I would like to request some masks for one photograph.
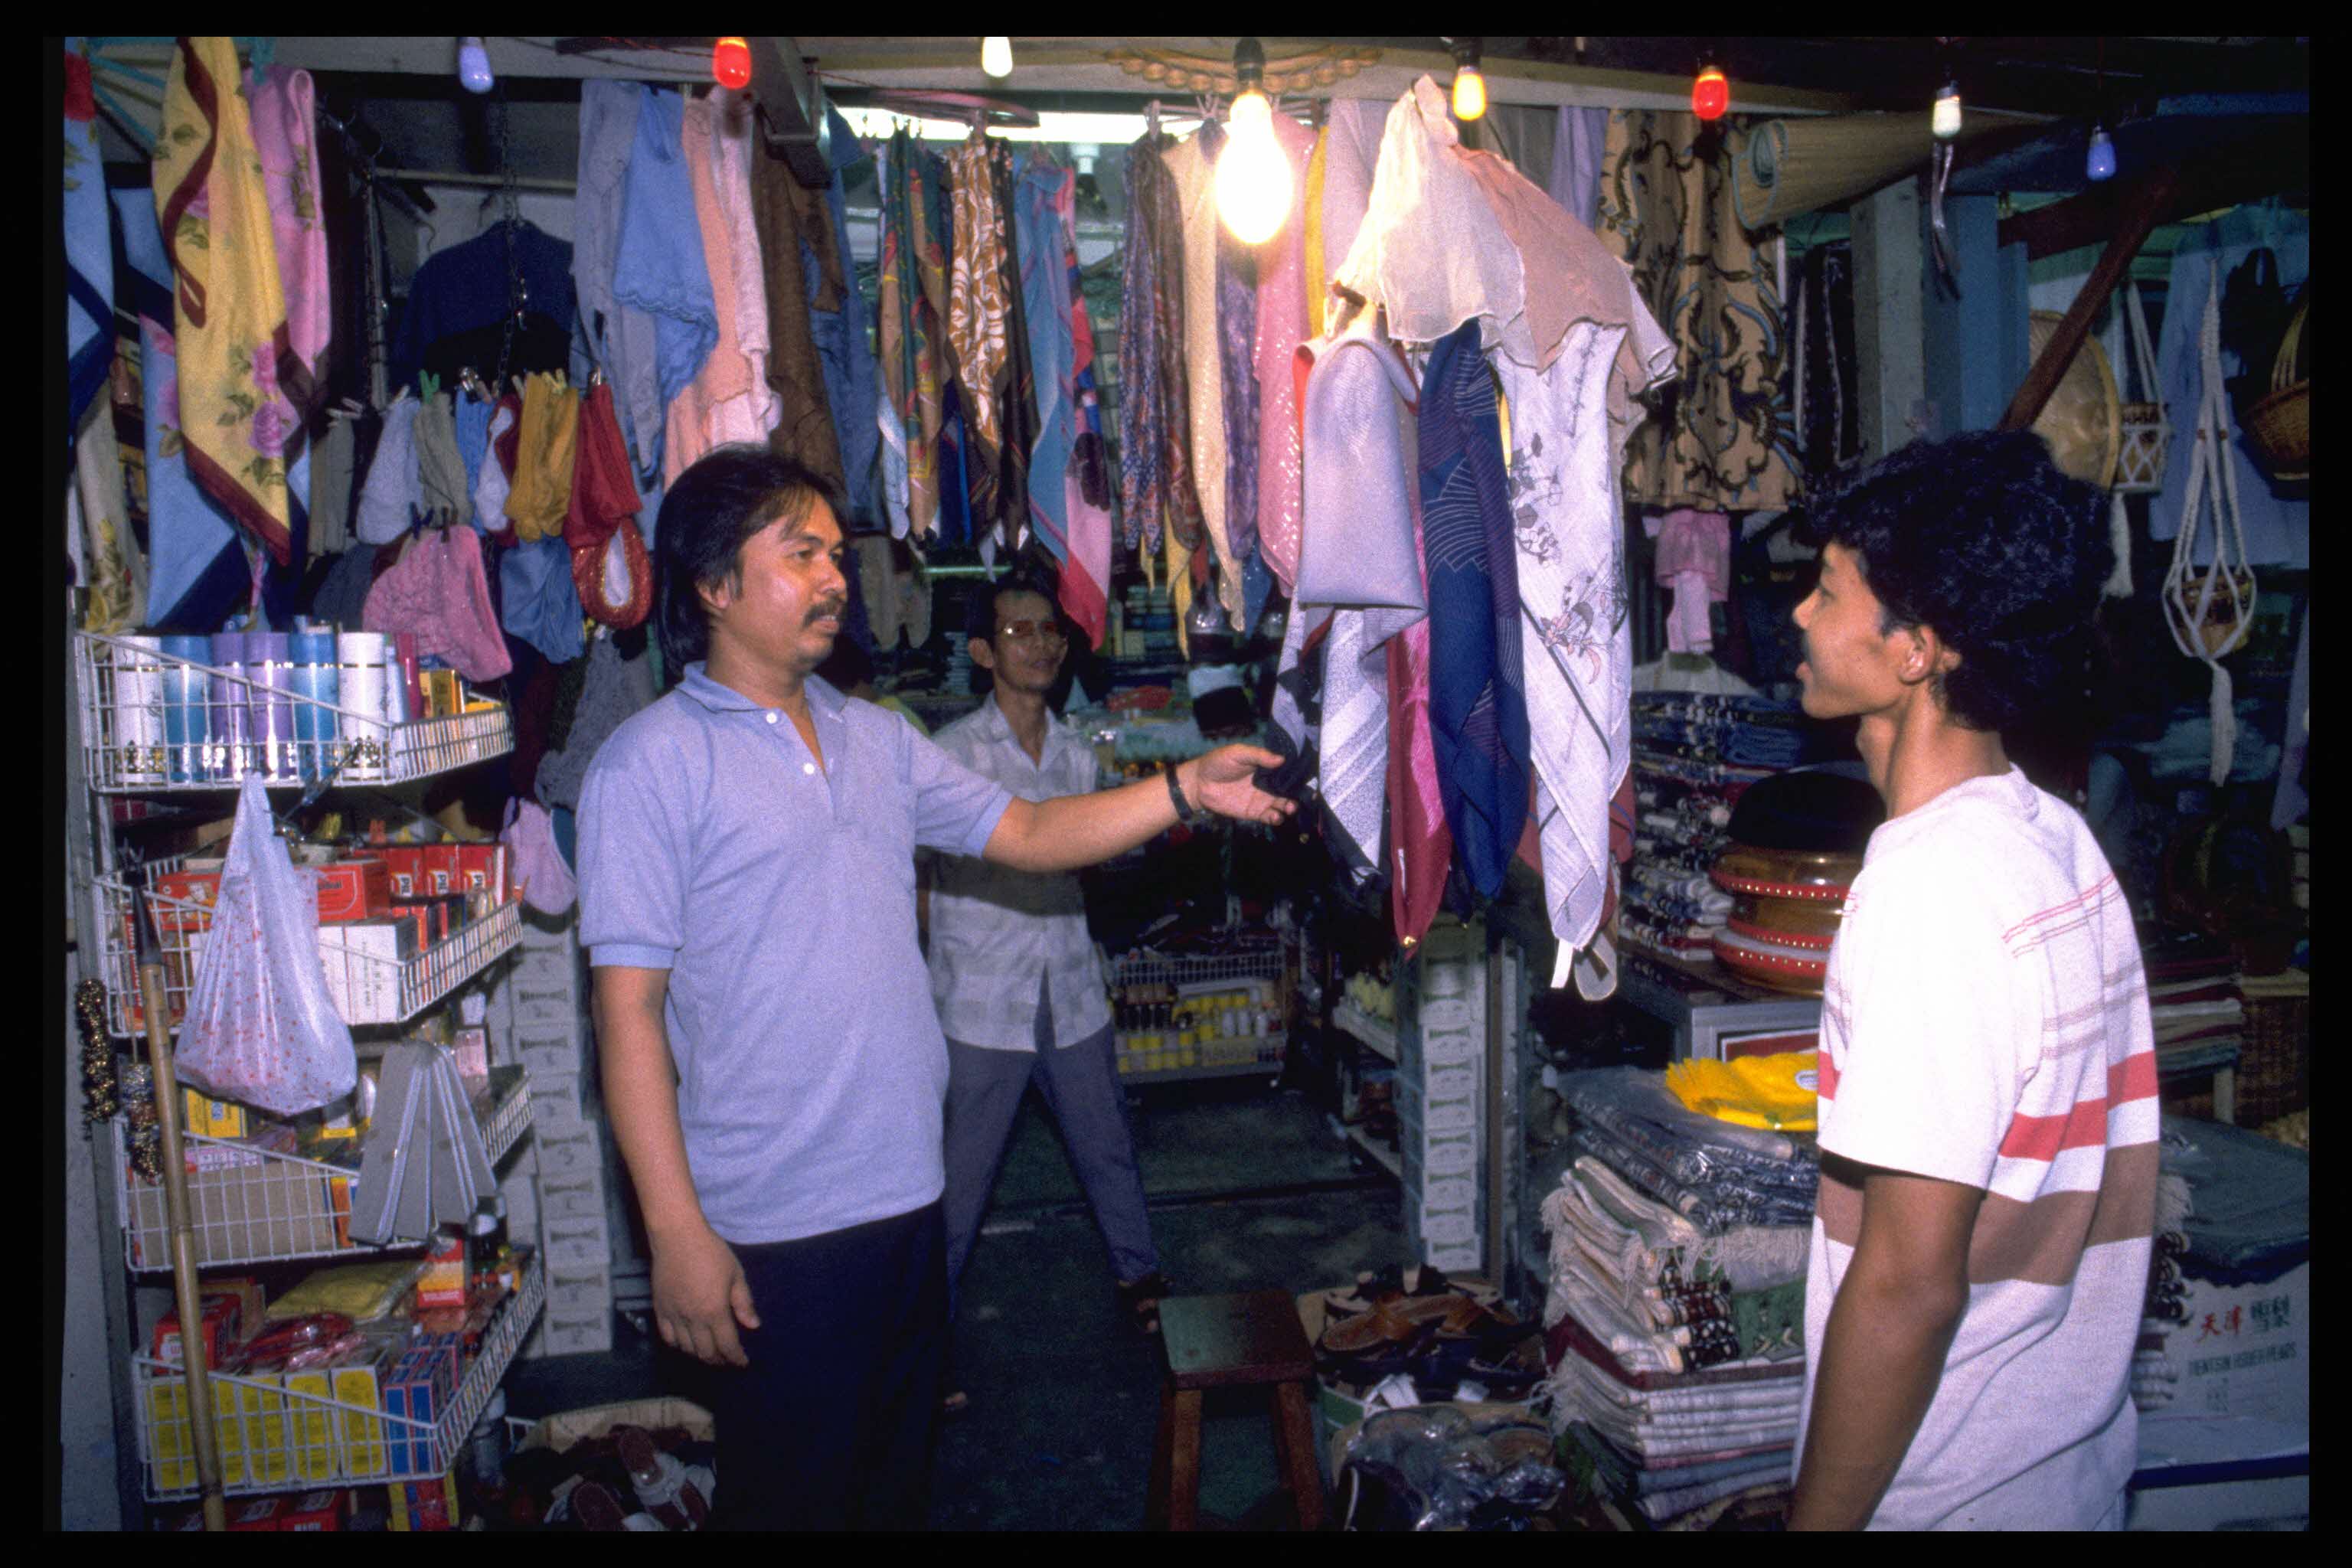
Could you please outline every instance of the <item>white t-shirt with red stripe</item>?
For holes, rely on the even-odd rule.
[[[1965,1184],[1986,1191],[1969,1248],[1969,1299],[1932,1404],[1872,1522],[1874,1528],[2063,1529],[2116,1525],[2137,1447],[2127,1372],[2145,1300],[2158,1172],[2158,1102],[2146,983],[2128,902],[2080,815],[2015,771],[1969,781],[1883,825],[1873,836],[1827,967],[1819,1070],[1821,1149],[1860,1163]],[[1805,1334],[1816,1359],[1860,1228],[1861,1191],[1824,1172],[1812,1233]],[[1810,1426],[1817,1360],[1808,1366],[1803,1426]]]

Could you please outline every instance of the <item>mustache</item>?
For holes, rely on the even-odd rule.
[[[814,607],[807,616],[804,624],[814,624],[816,620],[829,617],[839,618],[845,616],[845,599],[829,601]]]

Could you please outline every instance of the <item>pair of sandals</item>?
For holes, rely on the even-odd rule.
[[[618,1457],[631,1481],[633,1510],[613,1489],[601,1482],[584,1479],[569,1494],[569,1510],[584,1530],[594,1531],[684,1531],[703,1529],[710,1516],[709,1496],[715,1489],[715,1478],[706,1467],[688,1467],[678,1457],[660,1449],[645,1427],[625,1425],[614,1427],[610,1435]]]
[[[1354,1289],[1328,1293],[1323,1300],[1329,1321],[1318,1342],[1318,1360],[1346,1381],[1368,1385],[1397,1373],[1410,1373],[1423,1386],[1477,1380],[1496,1393],[1530,1386],[1545,1373],[1539,1347],[1530,1353],[1531,1330],[1499,1303],[1471,1293],[1433,1268],[1423,1268],[1408,1287],[1400,1269],[1362,1276]]]

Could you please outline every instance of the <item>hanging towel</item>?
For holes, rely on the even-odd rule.
[[[1181,220],[1183,362],[1188,401],[1190,462],[1202,522],[1200,534],[1177,540],[1195,581],[1206,582],[1206,567],[1196,560],[1204,552],[1227,568],[1221,574],[1220,595],[1230,621],[1243,618],[1239,573],[1229,561],[1228,441],[1220,319],[1219,259],[1221,226],[1213,196],[1214,153],[1224,139],[1222,126],[1212,121],[1192,136],[1167,150],[1162,156],[1173,177]],[[1180,636],[1183,635],[1192,587],[1176,588]]]
[[[579,393],[555,375],[539,372],[526,379],[519,424],[514,480],[505,504],[505,515],[512,521],[517,539],[525,542],[560,533],[568,509],[578,429]]]
[[[1279,232],[1257,248],[1258,277],[1254,354],[1259,401],[1257,510],[1256,525],[1262,560],[1286,595],[1291,592],[1297,570],[1302,499],[1302,463],[1294,363],[1296,351],[1307,335],[1305,266],[1309,158],[1318,142],[1317,133],[1285,113],[1272,119],[1276,138],[1292,166],[1292,206]]]
[[[420,496],[414,437],[421,405],[404,389],[383,414],[383,427],[362,483],[354,526],[355,534],[363,542],[379,545],[398,542],[413,527]]]
[[[748,93],[721,89],[709,101],[710,127],[709,177],[724,221],[727,268],[733,290],[735,341],[748,369],[748,391],[742,402],[724,405],[713,411],[711,438],[715,444],[740,440],[764,441],[781,419],[781,405],[768,377],[772,336],[765,290],[764,268],[751,194],[751,174],[756,109]]]
[[[765,437],[773,451],[800,463],[837,485],[842,478],[841,448],[827,400],[810,305],[813,280],[808,275],[809,252],[825,240],[825,196],[804,187],[782,159],[770,152],[761,137],[749,148],[751,205],[769,338],[764,376],[777,401],[776,418]]]
[[[177,281],[174,340],[180,365],[184,435],[190,473],[280,565],[292,563],[295,545],[288,487],[286,442],[299,422],[278,384],[278,359],[286,343],[286,314],[265,182],[230,37],[181,39],[170,68],[155,168],[159,227]]]
[[[1307,310],[1307,332],[1309,339],[1324,337],[1328,330],[1324,205],[1329,144],[1328,123],[1318,129],[1308,161],[1305,192],[1304,288]]]
[[[613,291],[615,300],[646,311],[655,321],[656,399],[664,411],[692,382],[719,339],[719,324],[684,149],[684,98],[677,92],[651,91],[643,100],[624,188],[621,227],[615,254]],[[662,445],[663,428],[658,423],[650,433],[641,426],[636,432],[640,444]],[[659,471],[659,454],[639,451],[640,473]]]
[[[65,239],[66,327],[68,395],[67,429],[79,429],[83,414],[106,382],[115,348],[112,252],[109,228],[110,205],[95,133],[95,106],[89,62],[79,47],[68,46],[64,54],[63,224]]]
[[[682,147],[697,223],[698,248],[705,268],[718,326],[717,339],[698,373],[667,408],[663,476],[668,485],[709,450],[726,441],[764,438],[768,428],[755,423],[752,364],[744,353],[739,296],[728,225],[713,175],[714,100],[694,99],[684,105]]]
[[[1516,550],[1494,386],[1479,348],[1479,323],[1471,319],[1436,344],[1423,377],[1419,409],[1419,462],[1429,583],[1433,740],[1448,821],[1464,871],[1478,893],[1496,897],[1529,816],[1528,729],[1523,682]]]
[[[89,589],[81,629],[112,635],[129,634],[148,622],[147,573],[130,521],[121,462],[114,431],[111,406],[103,400],[93,400],[74,445],[75,482],[68,490],[69,541],[80,550],[80,584]]]
[[[593,79],[583,83],[577,184],[574,207],[573,271],[580,335],[615,390],[616,409],[642,480],[660,471],[663,407],[656,371],[657,352],[654,319],[645,311],[616,298],[614,289],[627,174],[647,89],[637,83]]]
[[[1373,100],[1340,100],[1328,106],[1322,193],[1323,277],[1316,283],[1328,300],[1330,288],[1349,258],[1368,213],[1389,107]]]
[[[472,500],[466,479],[464,460],[460,453],[450,395],[440,392],[418,405],[413,431],[420,507],[429,521],[444,524],[469,520]]]
[[[1147,134],[1129,148],[1125,168],[1127,212],[1122,267],[1123,299],[1118,335],[1120,464],[1123,543],[1148,557],[1160,552],[1162,531],[1171,527],[1198,537],[1201,505],[1192,477],[1190,394],[1187,384],[1183,208],[1170,158],[1174,143],[1163,134]]]

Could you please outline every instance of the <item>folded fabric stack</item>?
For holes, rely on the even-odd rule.
[[[2244,1040],[2245,1015],[2241,967],[2228,945],[2200,935],[2143,937],[2143,958],[2148,989],[2151,1020],[2160,1074],[2223,1065],[2238,1059]]]
[[[1713,935],[1725,925],[1734,900],[1706,880],[1706,872],[1728,847],[1731,808],[1748,785],[1804,760],[1808,743],[1800,710],[1759,698],[1679,692],[1636,692],[1633,697],[1633,773],[1638,810],[1634,858],[1621,900],[1621,935],[1691,962],[1713,962]]]
[[[1665,1528],[1704,1527],[1728,1507],[1781,1492],[1790,1484],[1803,1368],[1803,1287],[1818,1158],[1810,1138],[1741,1127],[1691,1113],[1675,1101],[1658,1073],[1616,1068],[1564,1075],[1559,1089],[1578,1119],[1577,1157],[1542,1211],[1550,1239],[1549,1288],[1545,1313],[1554,1425],[1580,1485],[1596,1497]]]

